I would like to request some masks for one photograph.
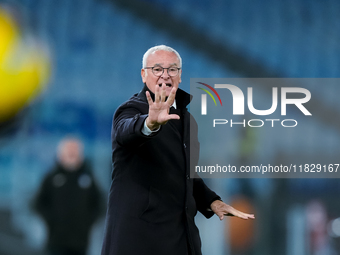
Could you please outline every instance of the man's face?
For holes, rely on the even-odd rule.
[[[151,92],[155,93],[156,86],[161,86],[164,82],[166,85],[166,96],[169,96],[172,87],[178,88],[179,84],[181,81],[181,70],[179,70],[178,75],[171,77],[168,73],[168,69],[164,69],[164,71],[162,75],[158,77],[153,74],[152,69],[142,69],[141,74],[143,82],[147,85]],[[165,68],[174,67],[181,68],[180,65],[179,60],[177,56],[174,52],[171,52],[159,50],[149,55],[147,62],[147,67],[155,67],[159,66]]]
[[[75,140],[63,140],[59,148],[58,155],[59,162],[66,170],[73,171],[78,169],[82,163],[83,161],[83,157],[82,146],[79,141]]]

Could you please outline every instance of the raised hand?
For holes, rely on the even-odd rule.
[[[255,219],[255,216],[252,214],[248,214],[237,210],[231,206],[226,204],[223,202],[219,200],[215,200],[211,205],[211,208],[214,213],[221,219],[219,220],[223,220],[224,216],[235,216],[244,219]]]
[[[153,101],[148,90],[146,93],[146,95],[149,106],[149,113],[146,119],[146,124],[150,130],[154,130],[159,128],[160,126],[165,124],[171,119],[180,119],[179,115],[173,114],[169,114],[169,110],[175,99],[177,88],[173,87],[167,99],[166,98],[166,86],[164,82],[161,87],[156,86],[155,91],[155,101]]]

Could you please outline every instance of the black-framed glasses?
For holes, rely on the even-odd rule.
[[[160,66],[155,66],[153,67],[146,67],[143,69],[152,69],[152,72],[155,76],[159,77],[164,73],[164,69],[167,69],[167,72],[169,76],[174,77],[178,75],[179,71],[182,68],[174,67],[164,68]]]

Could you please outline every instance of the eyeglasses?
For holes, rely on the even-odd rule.
[[[146,67],[143,69],[152,69],[152,73],[156,76],[159,77],[164,73],[164,69],[167,69],[167,72],[169,76],[174,77],[178,75],[179,71],[181,68],[174,67],[164,68],[160,66],[155,66],[153,67]]]

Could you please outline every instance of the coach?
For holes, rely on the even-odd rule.
[[[181,81],[182,63],[180,55],[172,48],[162,45],[151,48],[144,54],[141,74],[144,85],[143,89],[120,106],[114,114],[112,130],[112,158],[113,164],[112,183],[110,189],[104,242],[101,255],[201,255],[201,243],[198,229],[193,221],[198,209],[205,217],[209,218],[215,214],[222,220],[225,215],[233,215],[246,219],[255,216],[243,213],[222,202],[219,196],[209,189],[200,178],[189,178],[189,152],[198,159],[199,147],[197,136],[197,126],[192,126],[189,135],[189,124],[191,116],[186,108],[191,99],[190,95],[177,87]]]

